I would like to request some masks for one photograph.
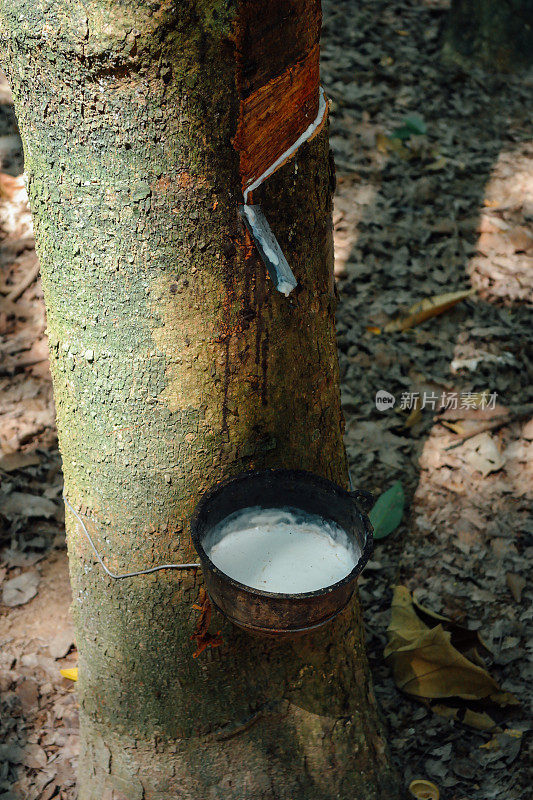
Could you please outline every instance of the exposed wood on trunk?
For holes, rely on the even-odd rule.
[[[238,68],[236,78],[239,97],[239,114],[237,130],[233,143],[239,154],[243,187],[252,182],[285,152],[299,137],[317,116],[319,96],[319,35],[321,18],[319,4],[311,0],[299,0],[290,3],[261,1],[256,3],[241,3],[235,35]]]
[[[237,68],[237,80],[240,95],[244,99],[279,76],[314,50],[319,41],[322,18],[320,4],[314,0],[240,0],[234,27],[234,37],[236,44]]]
[[[241,101],[239,124],[233,145],[239,151],[241,175],[244,187],[256,179],[292,145],[316,117],[318,108],[319,68],[319,50],[317,45],[303,60],[291,66],[283,73]]]

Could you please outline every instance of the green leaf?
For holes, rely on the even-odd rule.
[[[369,518],[374,529],[374,539],[380,539],[384,538],[394,531],[399,525],[402,520],[405,502],[405,497],[403,488],[401,482],[396,482],[378,498],[369,514]]]
[[[423,135],[427,134],[427,127],[425,122],[423,118],[419,115],[413,114],[403,120],[404,125],[411,129],[412,133],[415,135]]]
[[[405,118],[402,122],[401,126],[395,129],[391,135],[394,138],[400,139],[402,141],[408,140],[412,135],[425,135],[427,132],[427,127],[423,118],[415,114]]]
[[[393,130],[390,138],[399,139],[397,140],[405,141],[409,139],[413,133],[411,129],[406,126],[402,126]]]

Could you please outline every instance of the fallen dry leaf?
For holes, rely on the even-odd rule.
[[[421,421],[422,417],[421,403],[419,397],[415,397],[414,405],[409,414],[404,424],[405,428],[411,428],[417,425]]]
[[[0,763],[5,764],[3,763],[19,764],[23,761],[24,749],[16,744],[0,744]]]
[[[496,751],[506,750],[509,743],[513,742],[520,747],[521,742],[523,735],[523,731],[515,729],[506,729],[498,733],[497,733],[486,743],[480,745],[480,749]]]
[[[476,435],[469,440],[469,449],[465,451],[464,457],[467,464],[480,472],[485,477],[492,473],[501,469],[504,465],[506,461],[505,457],[500,451],[495,439],[488,432],[484,432]]]
[[[48,645],[48,649],[52,657],[57,660],[64,657],[69,651],[74,641],[74,636],[72,630],[69,625],[66,629],[60,630]]]
[[[387,333],[406,330],[423,322],[428,319],[441,314],[451,308],[459,302],[475,294],[476,289],[470,289],[457,292],[443,294],[434,296],[423,300],[410,307],[406,315],[396,319],[386,324],[383,330]]]
[[[524,577],[513,573],[508,572],[506,575],[506,582],[509,588],[514,599],[517,603],[521,602],[522,593],[526,585],[526,581]]]
[[[490,653],[489,649],[478,631],[473,631],[446,617],[433,611],[420,603],[413,596],[412,603],[418,617],[429,627],[441,624],[450,637],[451,644],[464,655],[474,662],[480,662],[478,650],[480,650]]]
[[[11,548],[8,548],[2,552],[2,561],[10,568],[19,567],[26,568],[32,566],[40,561],[44,557],[44,553],[15,550]]]
[[[49,779],[53,782],[48,784],[42,792],[40,796],[40,800],[50,800],[54,797],[57,787],[56,782],[52,779],[56,776],[54,775]]]
[[[7,472],[11,472],[20,469],[39,464],[40,460],[39,456],[35,453],[13,453],[4,455],[0,459],[0,470]]]
[[[409,590],[404,586],[396,586],[392,603],[392,618],[388,629],[389,641],[383,655],[392,666],[395,683],[403,691],[414,696],[427,699],[457,697],[469,700],[489,699],[500,704],[512,703],[514,698],[501,692],[499,686],[486,670],[470,661],[452,645],[450,633],[440,623],[433,627],[428,627],[417,614]]]
[[[17,685],[16,694],[20,701],[23,711],[27,715],[32,713],[38,708],[39,690],[37,682],[30,678],[28,678],[23,680]]]
[[[479,220],[475,226],[476,233],[497,233],[500,231],[504,231],[509,229],[509,224],[495,216],[490,216],[481,214]]]
[[[21,492],[12,492],[3,500],[2,507],[2,512],[5,516],[38,517],[51,518],[57,513],[57,506],[50,500],[44,497]]]
[[[439,800],[440,794],[436,785],[429,781],[421,779],[414,779],[409,786],[409,790],[416,800]]]
[[[450,430],[455,433],[463,439],[468,439],[486,431],[492,430],[498,427],[501,427],[507,423],[510,418],[510,414],[508,416],[496,419],[489,420],[485,419],[478,420],[472,419],[459,420],[455,421],[441,420],[442,424]]]
[[[21,192],[25,192],[24,177],[25,176],[21,175],[14,177],[6,173],[0,173],[0,197],[5,199],[12,200]]]
[[[509,416],[511,412],[508,408],[498,403],[490,404],[491,395],[490,391],[486,390],[481,392],[469,393],[469,398],[468,407],[462,407],[459,403],[457,408],[449,407],[437,415],[434,419],[439,421],[446,420],[450,421],[455,420],[492,420],[498,418],[503,418]]]
[[[447,719],[452,719],[477,730],[489,732],[497,732],[501,730],[497,724],[487,712],[477,712],[467,708],[456,708],[443,704],[435,703],[430,706],[433,712]]]
[[[12,607],[25,604],[37,594],[37,589],[39,584],[40,578],[38,573],[30,570],[18,576],[7,581],[3,585],[3,589],[2,600],[5,605]]]
[[[26,766],[36,770],[43,768],[47,763],[47,757],[45,751],[37,744],[26,744],[25,746],[24,763]]]
[[[516,252],[528,252],[533,250],[533,235],[529,229],[522,226],[518,226],[511,231],[508,237],[512,244]]]

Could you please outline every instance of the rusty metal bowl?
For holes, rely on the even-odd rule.
[[[334,619],[348,604],[355,589],[357,578],[371,556],[373,549],[372,527],[366,513],[374,502],[371,494],[361,490],[348,492],[329,480],[308,472],[280,469],[246,472],[228,481],[217,485],[202,497],[195,510],[191,526],[192,540],[200,559],[207,590],[213,604],[234,624],[251,633],[269,636],[296,636],[318,628]],[[315,591],[300,593],[283,593],[258,590],[235,580],[216,567],[207,554],[203,545],[214,527],[230,514],[251,506],[260,506],[265,508],[294,507],[332,521],[341,527],[361,551],[361,556],[352,571],[340,581]]]

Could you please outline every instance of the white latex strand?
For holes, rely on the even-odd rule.
[[[275,161],[251,184],[244,190],[243,194],[245,207],[247,206],[248,195],[256,189],[286,161],[307,139],[309,139],[323,121],[327,108],[327,102],[323,88],[319,86],[319,103],[317,117],[291,146]]]

